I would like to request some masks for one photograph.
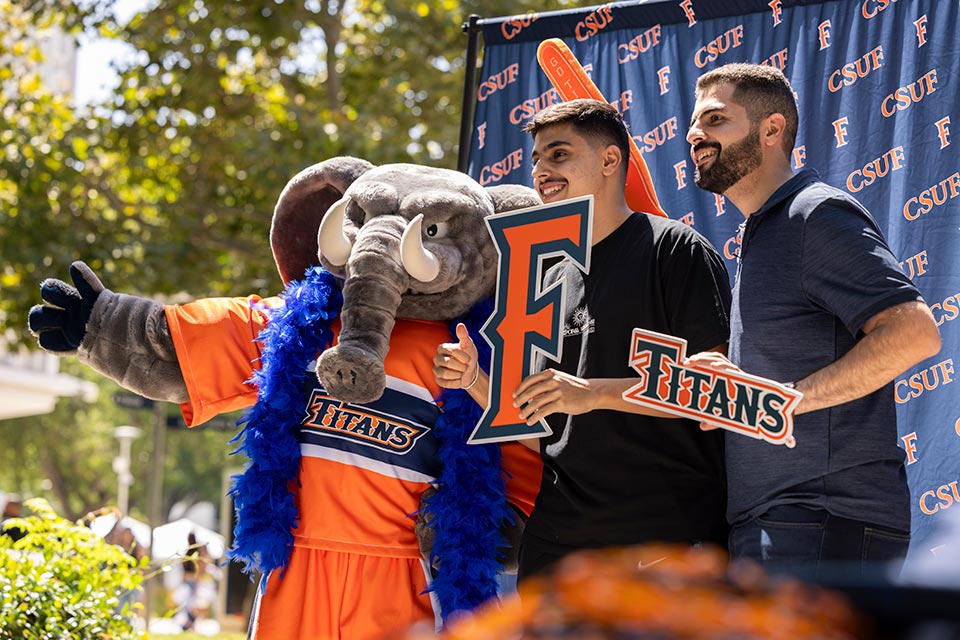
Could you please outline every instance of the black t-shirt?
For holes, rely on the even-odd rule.
[[[725,546],[727,529],[725,519],[726,491],[723,463],[723,435],[721,431],[703,432],[693,421],[651,417],[606,410],[576,416],[554,415],[548,418],[553,434],[540,440],[544,470],[540,492],[525,534],[562,547],[594,547],[634,544],[651,541],[680,542],[711,541]],[[682,223],[644,214],[635,214],[592,248],[590,272],[586,277],[568,261],[555,266],[546,275],[547,284],[563,278],[566,292],[562,362],[542,361],[539,369],[552,367],[586,378],[639,378],[628,362],[632,329],[638,327],[685,338],[690,355],[728,341],[729,280],[721,258],[704,238]]]

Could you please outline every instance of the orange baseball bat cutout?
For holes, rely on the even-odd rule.
[[[561,39],[551,38],[540,43],[537,53],[538,62],[545,74],[564,101],[586,98],[607,102],[603,95],[587,74],[567,45]],[[625,191],[627,203],[633,210],[665,217],[669,217],[660,205],[647,165],[634,139],[630,137],[630,152]]]

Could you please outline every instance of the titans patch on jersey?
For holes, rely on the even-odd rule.
[[[427,389],[388,375],[384,395],[372,403],[360,404],[348,403],[329,396],[315,375],[309,375],[304,387],[305,415],[301,423],[300,438],[302,455],[339,461],[392,477],[429,482],[435,479],[439,473],[437,443],[432,428],[441,413]]]

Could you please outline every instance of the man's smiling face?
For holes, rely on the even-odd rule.
[[[574,124],[564,123],[542,128],[535,136],[532,156],[534,185],[544,204],[597,193],[603,181],[603,152],[605,147],[596,145],[578,133]]]
[[[698,97],[687,138],[691,146],[691,156],[695,166],[695,182],[700,188],[717,193],[723,193],[761,165],[762,157],[759,135],[759,124],[751,121],[746,109],[732,100],[734,89],[732,84],[718,84],[708,88]]]

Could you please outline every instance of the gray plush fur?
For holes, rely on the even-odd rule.
[[[362,172],[341,194],[349,199],[342,232],[354,245],[345,265],[334,265],[321,253],[317,256],[322,266],[343,279],[342,329],[337,346],[327,350],[318,360],[317,375],[329,393],[339,399],[352,402],[370,402],[382,396],[385,380],[383,367],[395,318],[448,321],[466,313],[476,302],[493,295],[497,270],[497,253],[483,220],[491,214],[541,204],[534,190],[516,185],[485,188],[464,173],[410,164],[389,164]],[[304,193],[321,193],[332,187],[338,194],[344,183],[331,184],[331,176],[342,176],[360,168],[355,158],[333,158],[300,173],[283,192],[276,209],[288,219],[317,219],[316,211],[302,211],[325,203],[304,197]],[[417,214],[422,214],[423,246],[439,259],[439,275],[430,282],[422,282],[407,275],[400,258],[400,240],[406,226]],[[275,216],[272,232],[275,253],[286,237],[300,232],[286,229],[284,223]],[[426,231],[433,226],[441,231],[433,237]]]
[[[121,294],[105,289],[99,294],[87,324],[86,333],[77,353],[80,361],[132,391],[155,400],[182,403],[188,401],[188,393],[180,368],[162,304],[148,299]]]
[[[373,168],[372,164],[364,160],[351,157],[341,157],[331,161],[315,164],[300,172],[289,181],[280,196],[274,211],[270,234],[271,245],[277,267],[284,284],[302,277],[307,268],[317,264],[317,230],[323,216],[331,205],[342,197],[344,192],[359,176]]]

